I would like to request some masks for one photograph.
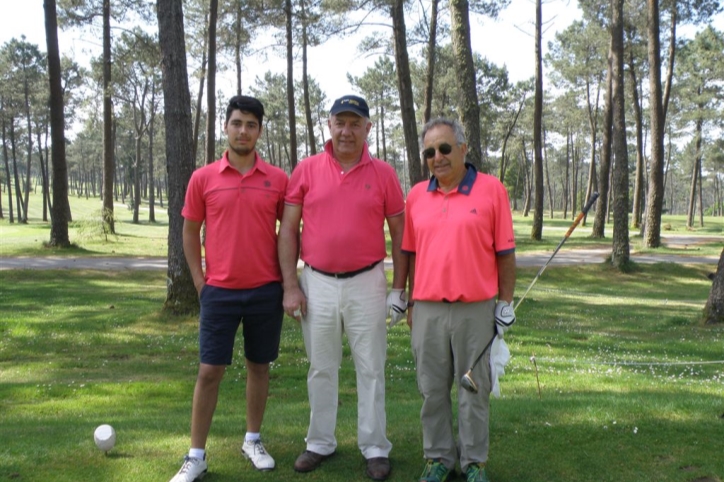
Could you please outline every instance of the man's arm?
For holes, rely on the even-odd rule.
[[[278,253],[283,282],[284,293],[283,306],[286,313],[299,321],[301,316],[295,316],[295,311],[300,310],[302,315],[306,315],[306,299],[299,286],[297,271],[297,265],[299,253],[299,230],[303,206],[286,204],[284,208],[278,239]]]
[[[189,267],[196,290],[199,295],[205,283],[204,273],[202,266],[201,245],[200,234],[202,222],[191,221],[184,218],[183,231],[183,248],[186,260]]]
[[[393,274],[392,289],[405,289],[408,274],[409,256],[402,252],[401,247],[404,229],[404,213],[395,216],[386,218],[391,238],[393,269]]]
[[[513,252],[508,254],[496,256],[498,275],[498,299],[512,304],[516,278],[516,264],[515,253]]]

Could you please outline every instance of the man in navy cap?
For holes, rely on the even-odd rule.
[[[400,251],[405,216],[403,194],[395,171],[389,164],[370,156],[366,140],[372,126],[366,101],[359,96],[347,95],[334,101],[328,123],[331,136],[323,152],[299,162],[291,176],[279,235],[279,253],[284,289],[284,311],[301,322],[307,356],[310,363],[307,382],[311,412],[305,450],[296,460],[294,469],[301,473],[317,469],[324,460],[334,454],[337,446],[335,435],[338,401],[338,373],[342,358],[342,336],[346,333],[355,366],[358,403],[358,445],[366,461],[366,474],[374,480],[385,480],[390,474],[389,452],[392,446],[387,438],[385,406],[386,314],[392,312],[391,325],[400,320],[407,306],[404,289],[407,258]],[[392,241],[393,277],[392,291],[388,297],[383,259],[387,256],[383,224],[387,221]],[[306,263],[301,275],[297,276],[300,223],[303,219],[300,258]]]

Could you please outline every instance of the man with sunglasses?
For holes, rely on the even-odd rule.
[[[427,461],[419,482],[444,482],[453,474],[457,461],[468,482],[486,482],[485,464],[488,458],[488,414],[491,379],[488,353],[471,374],[480,388],[479,393],[472,393],[457,385],[459,446],[453,432],[452,384],[461,378],[495,334],[497,317],[511,324],[515,320],[512,307],[515,278],[515,247],[511,212],[506,189],[495,177],[481,173],[465,161],[467,145],[460,123],[445,119],[433,119],[423,127],[421,138],[423,160],[427,162],[432,178],[414,186],[407,196],[406,215],[402,249],[409,255],[410,293],[408,324],[411,329],[411,344],[416,366],[418,386],[423,398],[421,414],[424,455]]]
[[[298,472],[307,472],[317,469],[323,461],[335,453],[337,442],[335,435],[338,401],[338,373],[342,358],[342,336],[346,333],[355,366],[357,381],[358,446],[366,461],[366,474],[374,480],[385,480],[390,474],[389,453],[392,445],[387,438],[385,406],[386,312],[392,311],[392,324],[400,319],[407,305],[404,289],[407,273],[407,257],[402,255],[400,248],[404,223],[404,203],[402,191],[395,171],[389,164],[370,156],[366,140],[372,126],[366,101],[359,96],[347,95],[334,101],[328,122],[331,138],[326,144],[323,152],[300,162],[291,175],[279,236],[279,254],[284,286],[284,310],[301,323],[307,356],[310,364],[307,381],[311,414],[304,452],[295,460],[294,469]],[[392,241],[393,277],[392,293],[387,297],[387,283],[383,261],[386,256],[384,225],[386,220]],[[297,273],[300,223],[303,219],[300,256],[306,265],[298,279]]]

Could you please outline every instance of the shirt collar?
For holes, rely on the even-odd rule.
[[[360,160],[355,166],[363,164],[371,161],[371,156],[370,156],[367,142],[365,140],[363,148],[363,151],[361,155]],[[337,162],[340,162],[335,158],[334,154],[332,140],[330,139],[325,143],[324,148],[325,152],[328,154],[329,158]]]
[[[465,165],[466,169],[466,173],[456,190],[463,195],[469,195],[477,176],[477,170],[473,164],[466,162]],[[428,192],[435,191],[439,188],[438,181],[433,175],[429,182],[427,190]]]
[[[248,175],[257,170],[263,174],[267,174],[267,165],[255,150],[255,159],[254,166],[245,174]],[[223,155],[219,162],[219,173],[223,172],[226,168],[234,169],[231,165],[228,159],[228,149]]]

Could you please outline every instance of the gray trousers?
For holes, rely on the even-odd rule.
[[[424,455],[426,459],[440,459],[447,468],[454,469],[459,454],[460,467],[464,472],[470,463],[485,463],[488,457],[489,441],[489,398],[491,386],[488,350],[473,372],[473,378],[480,389],[477,394],[470,393],[459,386],[459,382],[494,334],[494,315],[495,299],[485,301],[470,303],[450,303],[417,301],[414,309],[411,341],[416,367],[418,388],[423,398],[421,413]],[[451,391],[454,382],[457,387],[459,450],[456,446],[453,428],[453,413]]]

